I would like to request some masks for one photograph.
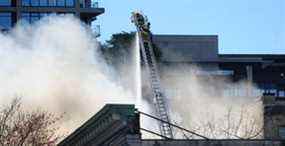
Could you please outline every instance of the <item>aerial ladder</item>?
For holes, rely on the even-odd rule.
[[[150,24],[145,16],[138,12],[133,12],[132,15],[132,21],[135,25],[138,33],[140,50],[141,55],[140,55],[142,58],[142,62],[146,68],[149,75],[150,84],[151,86],[151,90],[153,95],[153,99],[156,115],[162,120],[159,122],[159,126],[160,134],[164,136],[165,137],[172,139],[174,137],[171,125],[169,123],[171,122],[170,119],[167,106],[166,103],[166,98],[162,91],[162,89],[160,83],[160,78],[158,72],[156,61],[153,48],[154,48],[154,46],[152,40],[152,34],[150,30]]]

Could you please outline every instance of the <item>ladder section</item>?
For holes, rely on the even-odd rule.
[[[153,96],[153,100],[155,108],[156,113],[159,118],[165,122],[160,121],[159,124],[160,133],[164,136],[169,138],[173,138],[172,128],[171,127],[169,123],[170,123],[170,119],[168,114],[168,110],[165,101],[165,95],[163,94],[161,86],[155,58],[154,52],[153,50],[152,35],[149,28],[150,24],[147,21],[146,17],[145,17],[139,13],[134,12],[132,18],[132,22],[136,25],[138,33],[140,44],[140,51],[142,55],[143,62],[149,74],[149,78],[152,92]]]

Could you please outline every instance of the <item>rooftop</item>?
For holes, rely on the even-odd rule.
[[[216,35],[162,35],[158,34],[153,36],[154,43],[161,53],[161,58],[162,62],[173,62],[171,63],[180,62],[202,63],[213,62],[242,62],[261,63],[265,62],[284,63],[285,61],[285,54],[219,54],[218,47],[218,36]]]

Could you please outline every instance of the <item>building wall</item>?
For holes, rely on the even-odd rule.
[[[285,100],[282,100],[282,98],[278,98],[274,96],[265,96],[263,97],[264,105],[264,137],[267,139],[285,139]]]
[[[38,20],[42,17],[49,14],[53,13],[62,14],[73,14],[78,17],[83,21],[89,24],[94,20],[95,20],[98,15],[104,13],[104,8],[99,8],[98,3],[94,4],[89,0],[34,0],[0,0],[0,30],[8,30],[12,27],[21,19],[25,20],[30,23]]]
[[[153,38],[154,43],[156,47],[160,50],[161,54],[161,60],[164,62],[213,62],[218,61],[218,36],[214,35],[154,35]]]
[[[275,141],[257,140],[172,140],[174,141],[166,140],[142,140],[141,144],[135,144],[131,146],[284,146],[285,143],[281,141]]]

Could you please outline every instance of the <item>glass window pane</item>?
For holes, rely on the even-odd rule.
[[[39,20],[43,17],[49,15],[49,13],[22,13],[21,16],[21,18],[24,22],[33,23]]]
[[[12,14],[10,13],[0,13],[0,29],[7,29],[11,28],[12,24]]]
[[[85,2],[85,7],[91,7],[91,0],[85,0],[85,1],[84,4]]]
[[[26,21],[26,22],[30,23],[30,14],[28,13],[22,13],[21,16],[22,21]]]
[[[48,0],[39,0],[40,4],[38,5],[43,6],[48,6]]]
[[[74,7],[74,0],[66,0],[66,6],[69,7]]]
[[[39,17],[40,14],[38,13],[31,13],[31,16],[34,17]]]
[[[285,127],[279,127],[279,136],[280,138],[285,139]]]
[[[51,6],[56,6],[56,0],[48,0],[48,5]]]
[[[39,0],[31,0],[31,6],[39,6]]]
[[[11,0],[0,0],[0,6],[11,6]]]
[[[57,6],[63,7],[65,4],[65,0],[57,0]]]
[[[82,8],[86,7],[85,6],[85,4],[84,0],[79,0],[80,6]]]
[[[48,13],[40,13],[40,18],[48,16]]]
[[[30,6],[30,0],[22,0],[22,6]]]
[[[40,13],[31,13],[30,17],[31,15],[30,22],[32,23],[39,20],[40,18]]]

